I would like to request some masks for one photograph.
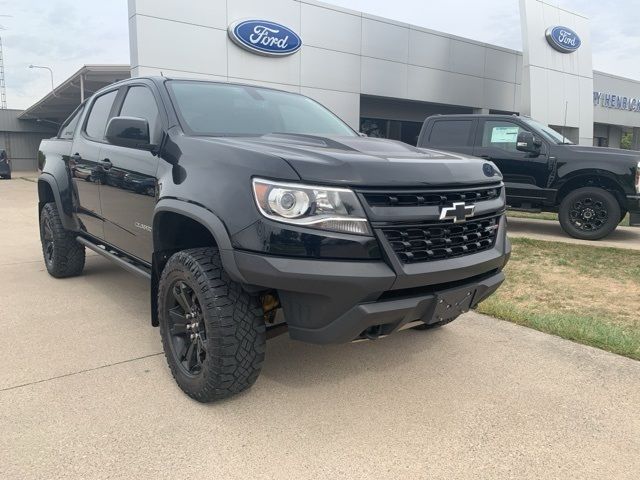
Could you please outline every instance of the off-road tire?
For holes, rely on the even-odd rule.
[[[85,247],[76,241],[76,234],[65,229],[63,226],[55,203],[48,203],[43,206],[40,215],[40,235],[44,260],[48,273],[54,277],[61,278],[76,276],[82,273],[85,263]]]
[[[222,266],[218,250],[214,248],[198,248],[178,252],[170,258],[161,274],[158,289],[159,326],[165,355],[174,379],[185,393],[199,402],[209,402],[223,399],[239,393],[251,387],[258,377],[265,357],[266,335],[263,313],[258,298],[250,295],[227,275]],[[204,358],[200,357],[200,349],[195,352],[200,363],[197,373],[189,372],[187,354],[180,355],[176,331],[176,325],[170,311],[179,308],[174,291],[180,284],[189,287],[194,311],[198,311],[197,321],[188,328],[198,325],[205,338],[200,342]],[[185,339],[181,344],[183,349],[189,341]]]
[[[422,331],[426,330],[430,330],[434,329],[439,328],[452,322],[456,319],[455,318],[453,319],[449,319],[429,324],[423,323],[410,328],[414,330]]]
[[[606,237],[616,228],[621,218],[621,208],[614,195],[606,190],[596,187],[584,187],[575,190],[566,195],[560,204],[559,213],[559,221],[564,231],[569,235],[575,238],[587,240],[596,240]],[[589,214],[597,216],[586,220],[582,219],[581,212],[589,210]],[[606,214],[606,217],[598,218],[600,214]],[[590,228],[579,227],[579,223]]]

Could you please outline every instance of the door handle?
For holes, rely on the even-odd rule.
[[[101,159],[100,164],[104,170],[108,170],[112,168],[113,165],[111,161],[107,158],[106,158],[102,160]]]

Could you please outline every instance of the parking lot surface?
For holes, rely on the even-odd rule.
[[[0,479],[226,478],[447,478],[546,478],[635,479],[640,468],[640,363],[471,312],[443,329],[428,332],[404,331],[380,341],[334,346],[316,346],[294,342],[283,336],[269,341],[265,369],[255,386],[243,395],[217,404],[201,405],[187,398],[174,383],[161,352],[159,334],[149,323],[149,291],[146,283],[97,256],[89,255],[84,276],[65,280],[49,278],[42,263],[37,228],[35,183],[18,179],[0,183],[0,328],[3,333],[0,354]]]

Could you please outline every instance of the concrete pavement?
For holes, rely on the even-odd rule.
[[[48,276],[41,259],[35,211],[35,184],[22,180],[0,181],[0,328],[3,333],[0,360],[0,479],[260,478],[447,478],[546,478],[635,479],[640,468],[640,363],[618,356],[473,313],[435,332],[406,331],[379,341],[336,346],[306,345],[281,337],[269,341],[265,368],[254,388],[234,399],[204,406],[187,398],[174,383],[161,352],[158,330],[149,326],[148,286],[142,281],[97,256],[89,256],[84,276],[60,281]]]
[[[514,238],[519,237],[525,237],[540,240],[553,241],[591,246],[624,248],[629,249],[640,250],[640,227],[624,227],[620,226],[608,236],[603,239],[596,241],[579,240],[569,236],[562,230],[560,223],[556,221],[531,219],[508,217],[508,228],[509,236]]]

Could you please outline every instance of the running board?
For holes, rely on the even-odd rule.
[[[132,263],[125,260],[116,254],[109,251],[89,241],[82,237],[79,236],[75,239],[81,244],[95,252],[110,260],[121,267],[130,272],[138,275],[150,281],[151,279],[151,275],[149,271]]]
[[[507,211],[512,211],[530,213],[537,214],[542,212],[542,210],[538,208],[533,208],[513,207],[507,207]]]

